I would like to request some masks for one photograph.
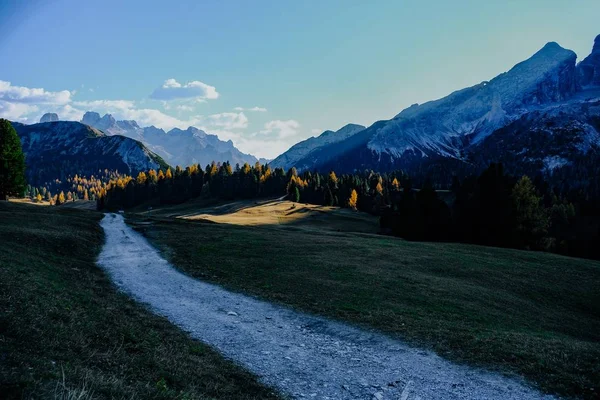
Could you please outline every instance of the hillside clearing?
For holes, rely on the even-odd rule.
[[[310,230],[373,233],[377,233],[379,229],[378,218],[372,215],[347,209],[309,204],[297,203],[281,199],[271,200],[243,200],[229,203],[205,201],[191,201],[172,207],[160,207],[152,210],[140,212],[140,215],[177,218],[191,220],[205,220],[223,224],[229,224],[247,226],[276,226],[282,228],[300,228]]]

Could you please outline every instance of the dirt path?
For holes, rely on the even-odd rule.
[[[430,352],[419,350],[385,336],[298,312],[226,290],[191,278],[177,271],[139,234],[126,225],[121,215],[107,214],[101,224],[106,234],[106,243],[98,261],[99,265],[106,269],[119,287],[139,301],[148,304],[153,311],[164,316],[196,338],[216,348],[223,354],[259,376],[267,384],[294,398],[345,399],[399,399],[403,400],[430,399],[550,399],[520,382],[495,374],[450,363]]]

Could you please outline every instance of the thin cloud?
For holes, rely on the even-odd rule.
[[[235,111],[244,111],[261,112],[265,112],[269,111],[267,109],[263,107],[258,107],[256,106],[251,108],[237,107],[234,108]]]
[[[199,81],[193,81],[182,84],[172,78],[166,80],[161,87],[154,90],[150,97],[151,99],[168,101],[182,99],[188,99],[203,101],[209,99],[215,99],[219,97],[219,94],[214,86],[209,85]]]

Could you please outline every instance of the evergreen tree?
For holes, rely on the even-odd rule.
[[[15,130],[9,121],[4,119],[0,119],[0,200],[5,200],[9,196],[21,196],[24,192],[26,184],[25,177],[25,162],[20,140]]]
[[[549,226],[549,218],[541,202],[541,198],[537,193],[534,185],[528,176],[523,176],[515,185],[512,191],[511,196],[513,203],[515,215],[516,229],[516,245],[527,247],[539,247],[541,238],[546,234]]]
[[[329,206],[333,206],[334,204],[334,197],[332,192],[328,185],[325,189],[324,194],[324,205]]]

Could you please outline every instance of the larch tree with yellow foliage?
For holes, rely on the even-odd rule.
[[[56,203],[56,205],[60,205],[64,204],[66,199],[65,200],[65,195],[63,191],[61,191],[57,198]]]
[[[348,206],[354,210],[358,209],[357,208],[358,193],[357,192],[354,188],[351,192],[348,202]]]
[[[142,171],[143,172],[139,172],[138,177],[137,175],[136,182],[139,184],[145,184],[147,178],[146,174]]]

